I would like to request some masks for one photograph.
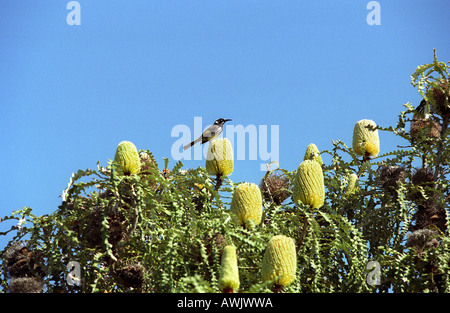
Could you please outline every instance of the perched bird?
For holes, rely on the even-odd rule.
[[[415,107],[413,118],[411,122],[410,129],[410,134],[414,136],[418,134],[423,130],[425,135],[430,138],[439,138],[441,135],[442,128],[440,124],[436,119],[432,119],[433,114],[436,114],[436,112],[429,102],[428,103],[424,98],[416,108]],[[412,137],[412,142],[414,142],[416,138]]]
[[[431,107],[424,98],[422,100],[419,105],[415,109],[413,118],[414,120],[419,119],[423,119],[427,120],[429,118],[430,114]]]
[[[183,150],[186,150],[195,144],[201,141],[201,144],[205,143],[218,137],[222,132],[224,123],[228,121],[231,121],[231,119],[226,119],[220,118],[215,121],[213,125],[212,125],[206,130],[203,133],[200,137],[188,144],[183,147]]]

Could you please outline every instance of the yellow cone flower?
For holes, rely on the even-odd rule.
[[[357,191],[359,187],[358,184],[358,176],[354,173],[353,173],[348,176],[348,182],[345,192],[346,197],[351,195]]]
[[[123,141],[119,143],[119,144],[116,150],[114,161],[115,166],[118,173],[124,175],[130,175],[139,173],[141,164],[140,157],[137,151],[136,147],[132,142],[128,141]]]
[[[324,181],[322,169],[318,162],[311,160],[305,160],[298,167],[294,182],[293,193],[293,199],[296,204],[299,201],[306,205],[308,205],[312,208],[319,208],[323,205],[325,197]]]
[[[235,246],[229,245],[224,247],[222,254],[221,266],[220,270],[219,283],[220,288],[225,291],[227,290],[229,291],[238,290],[240,285],[238,268],[237,261],[236,251]]]
[[[275,285],[283,286],[287,286],[295,280],[296,276],[297,261],[295,244],[292,238],[282,235],[276,235],[270,239],[264,255],[262,266],[262,275],[263,281],[273,281]]]
[[[226,138],[220,138],[209,142],[209,145],[206,160],[206,169],[209,174],[216,175],[228,176],[232,173],[234,168],[233,153],[231,142]]]
[[[317,161],[321,166],[323,163],[320,153],[320,152],[317,147],[314,143],[310,143],[307,148],[304,156],[304,160],[313,160]]]
[[[378,130],[373,130],[368,128],[368,126],[375,128],[377,124],[371,120],[365,119],[357,122],[354,127],[353,138],[352,146],[355,153],[361,155],[370,157],[374,157],[379,154],[380,149],[380,145],[378,133]]]
[[[244,226],[249,227],[260,224],[262,216],[262,197],[260,189],[256,184],[252,183],[240,183],[235,189],[230,206],[230,210],[239,224]]]

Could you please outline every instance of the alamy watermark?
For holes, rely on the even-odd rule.
[[[66,8],[66,9],[71,11],[67,14],[66,21],[69,26],[77,25],[81,25],[81,7],[79,2],[77,1],[71,1],[67,3]]]
[[[70,261],[65,268],[67,269],[66,280],[67,284],[71,286],[81,286],[81,266],[79,262],[75,261]],[[369,261],[366,266],[366,270],[369,271],[366,276],[366,283],[370,286],[381,285],[381,267],[379,261]]]
[[[379,262],[375,261],[369,261],[366,266],[366,270],[370,270],[370,271],[366,276],[366,281],[369,286],[381,285],[381,267]]]
[[[367,10],[371,10],[368,14],[366,18],[366,20],[367,24],[371,26],[376,25],[381,25],[381,7],[379,2],[377,1],[370,1],[369,3],[368,1],[366,8]]]
[[[66,276],[66,281],[68,285],[73,286],[81,286],[81,266],[79,262],[75,261],[71,261],[67,264],[66,268],[68,272]]]
[[[66,20],[67,24],[71,26],[76,25],[81,25],[81,7],[79,1],[69,1],[66,6],[66,9],[71,11],[67,15]],[[367,24],[371,26],[376,25],[381,25],[381,7],[379,1],[371,1],[366,4],[366,9],[371,11],[367,15],[366,20]]]
[[[230,141],[233,148],[234,160],[259,160],[263,161],[260,166],[261,171],[267,171],[267,164],[273,161],[279,162],[279,125],[256,125],[226,124],[224,128],[222,135]],[[206,160],[208,144],[196,144],[191,149],[183,150],[183,146],[202,135],[203,131],[210,125],[204,125],[201,117],[194,117],[193,129],[187,125],[180,124],[173,127],[171,133],[171,137],[178,138],[173,144],[171,150],[171,155],[174,160]]]

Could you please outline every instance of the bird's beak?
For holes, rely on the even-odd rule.
[[[224,119],[224,122],[231,121],[233,120],[231,119]]]

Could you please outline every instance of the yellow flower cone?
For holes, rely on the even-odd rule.
[[[264,255],[262,266],[262,277],[263,281],[273,281],[275,285],[284,286],[290,285],[296,279],[296,273],[297,261],[295,244],[292,238],[282,235],[276,235],[270,239]]]
[[[238,223],[247,227],[260,224],[262,216],[262,197],[260,189],[256,184],[252,183],[240,183],[236,188],[233,194],[232,201],[230,207],[230,211],[235,217]]]
[[[355,173],[351,173],[348,177],[348,182],[345,192],[346,197],[351,195],[357,191],[359,187],[358,184],[358,177]]]
[[[237,261],[236,250],[234,246],[230,245],[224,247],[222,254],[221,266],[220,270],[219,283],[220,288],[225,291],[231,291],[238,290],[240,285],[238,268]]]
[[[320,153],[320,152],[317,147],[314,143],[310,143],[307,148],[304,156],[304,160],[313,160],[317,161],[321,166],[323,163]]]
[[[367,127],[370,126],[374,128],[376,127],[376,123],[371,120],[365,119],[357,122],[354,127],[353,138],[352,146],[355,153],[359,155],[370,157],[374,157],[379,154],[380,149],[380,145],[378,133],[378,130],[372,130]]]
[[[234,158],[231,143],[227,138],[220,138],[209,142],[209,145],[206,160],[206,169],[209,174],[214,175],[228,176],[233,172],[234,166]]]
[[[312,208],[320,208],[324,203],[325,196],[324,181],[322,169],[318,162],[311,160],[305,160],[298,167],[294,182],[293,195],[293,199],[296,204],[299,201],[306,205],[310,206]]]
[[[117,172],[122,175],[130,175],[139,173],[141,164],[140,157],[137,151],[136,147],[132,142],[128,141],[121,141],[117,147],[114,159],[114,163],[116,167]]]

